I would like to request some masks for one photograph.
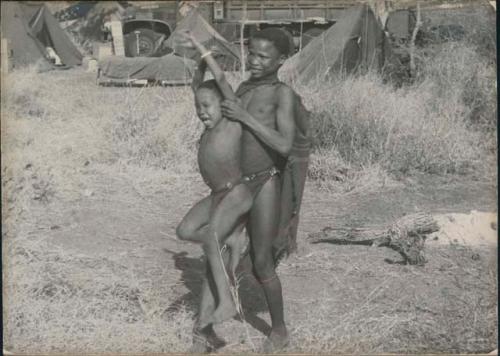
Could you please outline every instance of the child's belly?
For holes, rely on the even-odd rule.
[[[198,155],[198,163],[201,175],[208,186],[213,190],[220,190],[229,182],[234,183],[241,178],[240,159],[240,140],[225,136],[217,135],[207,135],[201,139]]]

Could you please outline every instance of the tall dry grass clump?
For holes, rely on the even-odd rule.
[[[486,170],[492,174],[491,165],[495,158],[496,120],[496,103],[495,68],[488,59],[478,54],[473,48],[462,43],[449,43],[440,47],[439,51],[420,59],[418,75],[413,84],[397,88],[385,82],[379,74],[374,73],[335,79],[329,82],[318,82],[307,88],[298,87],[312,113],[311,124],[315,150],[310,169],[310,176],[313,180],[334,182],[350,180],[355,173],[368,169],[400,175],[405,175],[415,171],[436,174],[483,174]]]
[[[184,308],[170,312],[165,312],[172,298],[172,288],[165,281],[171,279],[173,271],[163,266],[149,269],[146,276],[141,269],[135,270],[132,262],[113,252],[106,258],[94,254],[76,253],[56,245],[51,239],[60,231],[74,238],[87,222],[72,218],[72,214],[85,210],[85,204],[111,206],[119,210],[125,203],[137,205],[137,214],[144,218],[154,213],[156,218],[168,214],[151,202],[137,194],[164,194],[164,183],[171,189],[169,177],[183,177],[175,180],[185,190],[189,189],[185,176],[196,171],[195,153],[199,130],[189,88],[105,88],[97,86],[93,75],[78,69],[40,73],[34,68],[11,72],[4,78],[6,90],[2,92],[2,237],[4,277],[4,346],[17,352],[62,352],[79,353],[97,350],[104,352],[164,352],[183,351],[189,346],[192,313]],[[117,234],[111,239],[106,231],[120,224],[111,222],[105,226],[96,226],[95,232],[85,231],[80,240],[107,239],[111,245],[121,236]]]
[[[196,148],[201,126],[196,117],[190,89],[185,87],[179,88],[148,87],[144,88],[105,88],[97,86],[92,75],[79,70],[42,73],[37,73],[35,67],[10,73],[4,80],[8,90],[2,91],[2,169],[4,188],[16,190],[16,194],[9,194],[9,199],[22,200],[25,207],[34,194],[29,181],[35,180],[34,185],[39,185],[41,179],[43,184],[50,183],[46,190],[55,191],[55,195],[66,198],[81,196],[83,181],[92,178],[84,173],[99,166],[104,167],[150,169],[166,176],[178,177],[196,172]],[[142,178],[148,178],[144,170]]]
[[[195,115],[193,99],[189,87],[181,88],[129,88],[124,90],[121,107],[110,120],[106,130],[106,137],[112,145],[113,154],[116,159],[123,160],[128,164],[165,169],[179,174],[193,172],[196,166],[196,148],[198,139],[201,132],[201,126]]]
[[[92,77],[82,72],[72,72],[70,76],[65,72],[38,73],[34,70],[24,70],[9,74],[9,89],[5,95],[5,103],[2,107],[11,124],[17,127],[28,120],[32,126],[43,121],[45,127],[51,126],[54,142],[48,145],[44,142],[44,153],[52,146],[61,147],[63,139],[57,139],[57,135],[64,130],[64,143],[72,142],[72,147],[87,158],[106,164],[118,162],[146,167],[167,169],[174,173],[192,172],[196,166],[192,156],[196,150],[196,143],[201,131],[201,126],[196,118],[191,91],[188,87],[107,88],[96,86]]]

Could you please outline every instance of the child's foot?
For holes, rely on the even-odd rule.
[[[237,313],[237,312],[236,308],[233,303],[229,302],[230,303],[221,303],[217,308],[212,315],[210,319],[210,323],[215,324],[217,324],[229,319],[233,318]]]
[[[189,348],[189,353],[206,353],[211,351],[216,350],[226,345],[225,341],[217,336],[211,325],[201,329],[197,328],[193,329],[193,343],[190,349]]]
[[[288,346],[289,342],[288,334],[286,330],[278,332],[272,331],[268,337],[264,342],[262,348],[262,353],[273,353],[281,351]]]

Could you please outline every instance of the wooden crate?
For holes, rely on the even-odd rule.
[[[122,23],[119,21],[112,21],[111,24],[111,33],[113,41],[114,53],[115,55],[120,56],[125,56],[124,38],[123,34]]]
[[[102,60],[102,59],[113,55],[113,52],[112,43],[106,43],[94,42],[93,45],[93,57],[98,60]]]

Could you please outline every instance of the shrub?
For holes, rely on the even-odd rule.
[[[467,45],[453,42],[443,46],[441,51],[422,59],[417,79],[412,85],[396,88],[384,83],[377,73],[336,79],[328,83],[317,81],[313,87],[296,89],[304,96],[306,104],[312,112],[312,135],[317,156],[323,159],[312,159],[310,178],[325,180],[325,171],[338,172],[314,165],[334,163],[342,168],[359,169],[373,165],[379,165],[390,172],[406,174],[413,171],[441,174],[464,174],[487,168],[485,157],[495,152],[496,117],[494,67]],[[324,159],[327,152],[335,159],[329,161]],[[330,179],[338,179],[338,173],[331,173]]]

